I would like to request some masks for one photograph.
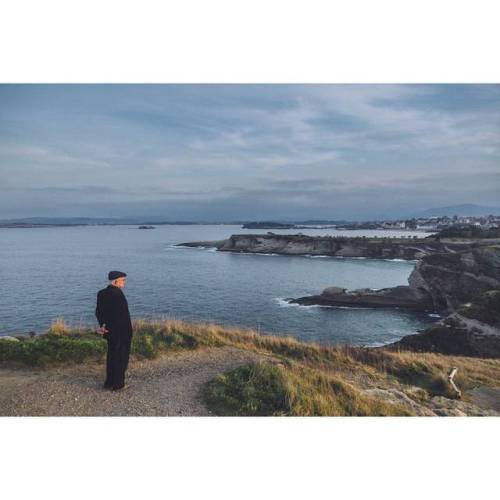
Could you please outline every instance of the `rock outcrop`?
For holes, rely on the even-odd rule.
[[[388,348],[410,350],[421,352],[436,352],[453,355],[462,355],[480,357],[500,358],[500,289],[494,289],[483,293],[476,297],[470,302],[463,304],[454,311],[421,333],[405,336],[399,341],[389,346]]]
[[[293,303],[303,305],[318,305],[340,307],[393,308],[402,308],[419,311],[432,311],[432,302],[424,300],[417,296],[409,286],[399,286],[397,287],[374,290],[364,288],[351,291],[337,287],[330,287],[326,289],[319,295],[307,296],[295,299],[289,299],[289,303]]]

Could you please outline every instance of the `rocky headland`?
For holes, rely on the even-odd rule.
[[[366,237],[314,236],[309,236],[300,234],[288,235],[282,235],[269,232],[265,234],[235,234],[224,240],[181,243],[177,246],[200,247],[215,247],[220,251],[240,253],[276,254],[287,255],[302,255],[344,257],[363,257],[370,258],[416,260],[430,254],[441,253],[458,252],[478,247],[487,244],[491,244],[491,240],[484,244],[481,240],[472,241],[468,240],[451,240],[443,241],[438,238],[388,238]]]

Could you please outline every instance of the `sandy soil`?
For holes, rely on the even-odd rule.
[[[102,388],[104,376],[104,367],[102,363],[92,363],[41,370],[0,369],[0,416],[189,416],[211,415],[202,400],[201,393],[204,384],[220,373],[259,359],[258,354],[229,347],[180,352],[165,355],[156,360],[134,361],[130,363],[127,381],[131,386],[124,391],[114,392]]]

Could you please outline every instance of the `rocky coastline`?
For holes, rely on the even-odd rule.
[[[436,312],[441,314],[451,313],[462,304],[472,300],[480,294],[494,288],[500,287],[500,246],[473,248],[467,251],[429,254],[418,260],[414,269],[408,278],[409,286],[400,286],[378,290],[364,289],[349,291],[334,286],[326,289],[319,295],[308,296],[290,300],[290,302],[305,305],[345,305],[375,307],[405,307],[416,310]]]
[[[397,349],[432,352],[447,354],[500,358],[500,246],[494,246],[478,248],[458,253],[436,254],[428,255],[419,260],[409,278],[409,285],[378,290],[362,289],[350,291],[337,287],[329,287],[319,295],[308,296],[289,300],[289,302],[304,305],[319,305],[337,307],[405,308],[409,310],[439,313],[443,318],[422,332],[404,337],[389,347]]]
[[[307,306],[314,305],[337,307],[380,308],[399,308],[413,311],[439,314],[443,318],[422,332],[406,336],[387,348],[399,350],[408,350],[470,356],[500,358],[500,239],[443,239],[433,236],[416,240],[409,238],[376,238],[291,235],[268,234],[232,235],[228,240],[186,243],[181,246],[202,247],[214,247],[220,251],[263,254],[270,253],[285,255],[322,255],[336,257],[355,257],[416,260],[416,265],[408,280],[408,285],[377,290],[369,289],[348,290],[335,286],[328,287],[320,294],[286,299],[291,303]]]

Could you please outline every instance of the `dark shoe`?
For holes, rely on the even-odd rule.
[[[115,391],[122,391],[130,387],[129,386],[128,384],[124,384],[123,386],[115,388],[113,386],[112,390]]]

